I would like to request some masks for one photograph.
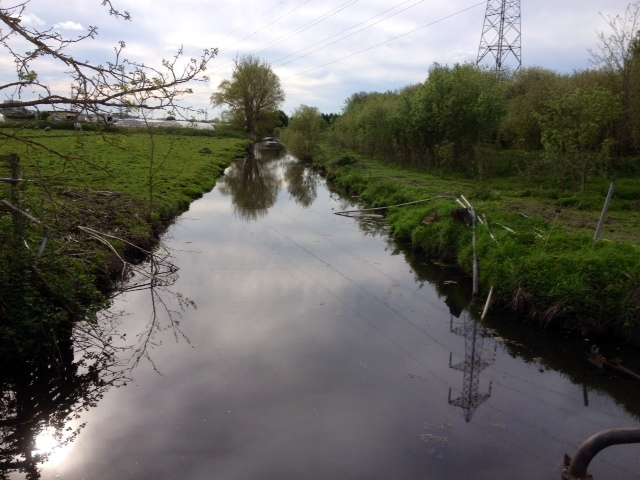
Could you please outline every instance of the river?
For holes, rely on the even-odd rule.
[[[471,283],[463,274],[431,263],[390,239],[382,218],[366,216],[346,217],[334,213],[359,207],[358,198],[345,198],[329,187],[323,178],[287,154],[260,150],[256,159],[244,159],[229,168],[213,190],[195,202],[166,232],[155,269],[170,268],[150,286],[141,273],[132,279],[130,291],[119,296],[97,325],[80,327],[75,333],[75,362],[82,362],[48,409],[32,433],[32,454],[49,455],[23,470],[4,467],[6,478],[116,479],[387,480],[517,479],[522,480],[560,479],[564,453],[572,455],[585,439],[606,428],[639,426],[640,384],[633,379],[597,372],[586,360],[591,341],[537,329],[493,310],[486,321],[478,322],[478,306],[470,307]],[[640,479],[640,445],[613,446],[600,453],[589,466],[596,479]],[[601,345],[602,354],[626,358],[633,353],[614,346]],[[32,395],[34,405],[45,403]]]

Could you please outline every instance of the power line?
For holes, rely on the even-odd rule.
[[[291,57],[291,56],[320,44],[345,33],[382,15],[398,8],[405,4],[415,0],[407,0],[397,5],[388,9],[343,31],[326,38],[317,43],[313,44],[273,61],[276,62]],[[297,59],[301,58],[340,41],[364,30],[370,27],[378,24],[385,20],[405,11],[425,1],[426,0],[419,0],[418,2],[406,8],[384,18],[349,35],[343,37],[333,42],[306,54],[296,58]],[[309,25],[309,23],[314,23],[301,31],[305,30],[331,16],[334,14],[347,8],[357,1],[350,0],[352,3],[348,5],[343,4],[327,13],[331,13],[325,18],[320,18],[328,14],[326,13],[317,17],[303,26]],[[240,40],[231,46],[235,45],[246,39],[282,18],[287,15],[283,15],[269,24],[264,26],[263,28]],[[256,53],[259,53],[263,51],[274,42],[282,38],[282,37],[278,37],[277,39],[262,45]],[[217,67],[214,71],[220,70],[233,60],[228,60]],[[294,30],[295,34],[290,35],[287,39],[296,35],[299,31]],[[344,7],[336,12],[333,11],[341,7]],[[292,60],[280,65],[281,66],[291,62]],[[287,14],[291,13],[293,10],[287,13]],[[229,48],[231,47],[226,47],[225,50]],[[283,36],[283,37],[289,35],[287,34]]]
[[[250,20],[247,22],[238,27],[234,30],[225,35],[223,38],[225,38],[231,35],[241,29],[247,26],[255,21],[257,19],[253,18],[255,19]],[[284,3],[288,0],[282,0],[282,1],[263,12],[262,13],[261,15],[264,15],[275,9],[277,7]]]
[[[235,43],[219,51],[221,52],[225,51],[243,41],[258,33],[268,27],[272,25],[293,12],[312,0],[306,0],[306,1],[266,25],[247,36],[239,40]],[[217,66],[213,71],[218,71],[222,69],[233,61],[230,59]],[[271,8],[263,13],[267,13],[287,0],[283,0],[283,1]],[[253,22],[253,20],[245,24],[246,25]],[[240,26],[238,29],[234,30],[234,32],[241,28]]]
[[[420,1],[408,7],[367,26],[360,29],[348,35],[342,37],[337,40],[291,60],[287,62],[283,63],[277,66],[282,66],[309,55],[341,41],[382,22],[419,4],[424,2],[424,0],[420,0]],[[380,13],[343,31],[326,38],[315,44],[306,47],[276,60],[274,62],[278,62],[298,53],[306,50],[316,45],[319,45],[335,37],[343,34],[384,14],[412,1],[413,0],[408,0],[404,2]]]
[[[358,51],[348,55],[344,56],[332,61],[290,76],[283,79],[285,80],[313,71],[359,54],[377,47],[425,28],[460,14],[484,4],[484,2],[481,2],[467,8],[434,21],[400,35]]]
[[[225,51],[243,41],[258,33],[263,30],[277,22],[283,18],[289,15],[311,1],[312,0],[306,0],[301,4],[282,15],[271,22],[265,25],[261,28],[246,36],[239,40],[235,43],[224,48],[220,50],[220,52]]]
[[[358,2],[360,0],[349,0],[344,3],[311,21],[295,30],[275,39],[259,48],[262,49],[255,52],[256,54],[264,51],[271,47],[280,43],[316,25]]]

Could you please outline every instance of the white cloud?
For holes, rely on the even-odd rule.
[[[187,57],[198,57],[203,48],[217,47],[221,50],[207,70],[209,95],[223,79],[230,78],[234,57],[253,52],[269,63],[282,81],[287,98],[282,110],[289,112],[301,104],[318,107],[323,112],[339,112],[345,98],[356,92],[396,90],[425,80],[433,62],[450,65],[467,61],[476,61],[486,4],[475,0],[371,0],[353,3],[340,10],[345,0],[326,0],[322,2],[243,0],[220,0],[212,6],[210,0],[190,0],[188,8],[175,8],[175,0],[118,0],[118,7],[131,13],[130,23],[109,15],[106,9],[85,0],[65,0],[66,11],[73,11],[74,21],[58,22],[61,9],[49,0],[31,0],[25,19],[33,25],[45,23],[66,30],[80,30],[82,25],[97,25],[98,39],[75,45],[72,54],[100,65],[112,59],[113,46],[120,40],[127,42],[126,59],[157,67],[163,58],[171,58],[181,44]],[[522,66],[538,66],[565,73],[590,67],[588,49],[597,46],[596,32],[608,29],[600,14],[623,14],[629,0],[537,0],[533,2],[522,2]],[[195,108],[209,108],[205,86],[197,86],[198,95],[186,98],[185,102]]]
[[[37,16],[35,14],[29,13],[21,17],[21,22],[23,25],[30,26],[41,26],[45,25],[45,22]]]
[[[85,28],[80,24],[76,22],[70,21],[64,21],[66,22],[62,22],[54,24],[53,27],[54,29],[63,30],[81,31]]]

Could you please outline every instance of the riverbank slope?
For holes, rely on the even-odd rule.
[[[594,190],[581,196],[552,192],[518,178],[495,178],[484,181],[428,174],[418,168],[402,168],[354,154],[338,153],[326,147],[313,162],[326,171],[330,180],[373,207],[385,207],[392,235],[409,242],[434,260],[450,263],[471,274],[473,260],[472,233],[464,213],[456,199],[466,198],[474,207],[483,223],[478,224],[477,239],[481,284],[484,295],[493,287],[496,307],[515,312],[519,317],[537,322],[545,327],[554,326],[590,335],[609,335],[628,343],[640,344],[640,204],[635,191],[636,179],[620,179],[601,237],[594,243],[594,235],[609,186],[608,182],[593,182]],[[404,206],[393,206],[418,201],[422,202]]]
[[[0,178],[18,177],[22,183],[1,183],[0,197],[7,200],[0,214],[0,354],[5,358],[13,358],[51,341],[50,332],[57,331],[59,337],[67,337],[73,321],[89,321],[109,303],[109,293],[131,275],[131,267],[150,254],[164,231],[177,215],[188,209],[190,203],[211,189],[226,167],[236,159],[245,156],[250,142],[245,136],[227,136],[216,133],[178,133],[156,129],[152,131],[100,131],[30,130],[22,129],[0,146]]]

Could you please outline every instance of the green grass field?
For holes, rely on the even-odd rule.
[[[212,188],[224,168],[234,159],[244,155],[247,140],[235,138],[222,138],[213,136],[189,136],[160,134],[151,136],[144,132],[121,135],[102,135],[96,132],[42,131],[43,130],[20,132],[25,143],[10,141],[0,145],[0,156],[14,153],[20,155],[23,178],[29,180],[29,186],[25,191],[26,198],[35,208],[38,203],[46,204],[46,197],[51,196],[50,200],[59,200],[59,194],[65,191],[106,191],[119,193],[145,205],[151,218],[158,219],[166,218],[187,207],[190,202]],[[8,175],[8,166],[5,161],[4,167],[0,164],[3,177]],[[200,153],[206,148],[207,153]]]
[[[78,227],[89,227],[134,243],[148,246],[154,241],[153,235],[164,227],[176,215],[187,208],[192,201],[211,189],[225,168],[235,159],[244,155],[248,140],[241,138],[220,137],[215,134],[203,135],[182,135],[157,132],[153,135],[137,130],[127,133],[76,132],[65,130],[23,130],[18,133],[20,141],[12,139],[0,144],[0,155],[18,154],[24,183],[20,185],[21,201],[30,214],[53,228],[59,238],[77,235]],[[10,177],[9,162],[0,162],[0,177]],[[7,183],[0,185],[0,196],[9,199],[11,187]],[[0,224],[8,228],[9,216],[5,215]]]
[[[69,321],[91,321],[99,310],[108,305],[109,293],[130,270],[130,266],[145,257],[144,252],[154,248],[163,229],[195,199],[211,189],[226,167],[239,157],[243,157],[250,142],[243,136],[232,137],[222,134],[196,135],[185,129],[182,133],[155,130],[153,135],[139,130],[103,133],[92,131],[14,129],[4,127],[0,132],[0,177],[11,177],[11,165],[6,156],[18,155],[23,182],[16,188],[5,182],[0,183],[0,197],[41,223],[35,222],[0,204],[0,350],[2,358],[17,361],[23,354],[51,346],[55,339],[50,332],[68,332]],[[48,243],[41,256],[38,251],[45,239]]]
[[[402,168],[351,155],[326,154],[316,161],[324,167],[337,185],[359,195],[373,206],[389,206],[444,195],[460,198],[463,194],[488,223],[478,228],[481,281],[485,292],[494,287],[499,304],[546,325],[554,324],[584,331],[611,333],[627,341],[640,342],[640,181],[632,175],[618,175],[616,193],[600,241],[594,244],[593,237],[610,181],[593,177],[585,193],[544,183],[545,179],[495,175],[481,181],[442,175],[429,175],[419,169]],[[111,244],[119,251],[127,253],[127,242],[146,247],[153,245],[158,233],[193,201],[211,188],[226,166],[245,153],[248,140],[217,135],[150,134],[139,131],[120,133],[27,130],[20,133],[20,138],[0,142],[0,155],[19,154],[23,178],[29,181],[20,187],[21,207],[52,228],[48,262],[41,259],[38,268],[50,292],[56,284],[69,293],[78,285],[66,278],[64,272],[83,272],[96,280],[116,272],[119,265],[107,248],[86,234],[85,227],[109,236]],[[389,209],[388,218],[393,234],[434,258],[447,261],[470,273],[472,256],[470,228],[454,220],[451,214],[459,205],[450,200],[440,200]],[[0,213],[0,248],[5,250],[0,267],[4,285],[11,285],[13,266],[10,249],[13,224],[10,212]],[[45,228],[29,223],[25,238],[33,253],[45,235]],[[0,184],[0,196],[8,200],[12,196],[10,184]],[[0,161],[0,177],[10,176],[9,164]]]
[[[593,178],[584,194],[547,184],[544,178],[530,178],[518,175],[489,177],[481,181],[443,175],[430,175],[417,168],[402,168],[353,154],[336,153],[326,150],[315,162],[324,168],[335,183],[376,207],[391,206],[445,195],[460,199],[463,194],[487,223],[478,225],[478,248],[482,286],[485,294],[493,286],[499,306],[546,325],[556,325],[585,332],[612,334],[629,342],[640,343],[640,178],[630,174],[616,176],[617,189],[599,241],[595,244],[594,236],[609,186],[609,180]],[[453,219],[452,212],[460,206],[453,200],[435,200],[410,206],[390,208],[387,216],[392,233],[435,259],[448,262],[471,273],[473,253],[470,228]]]

